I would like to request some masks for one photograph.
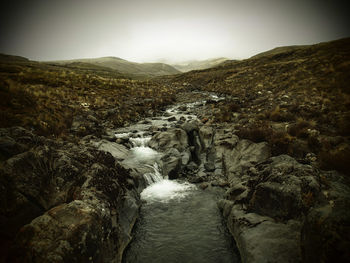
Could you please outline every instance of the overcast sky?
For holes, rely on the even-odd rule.
[[[147,62],[160,61],[173,62],[186,60],[214,58],[214,57],[245,58],[278,46],[301,44],[312,44],[350,36],[346,5],[339,1],[305,0],[280,1],[275,0],[111,0],[6,0],[1,3],[0,52],[4,53],[24,56],[34,60],[50,60],[114,56],[137,62]]]

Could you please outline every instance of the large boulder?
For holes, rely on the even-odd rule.
[[[100,150],[108,152],[113,155],[113,157],[119,161],[122,161],[126,159],[129,153],[129,149],[124,146],[124,145],[109,141],[105,139],[98,141],[93,143],[95,147],[96,147]]]
[[[255,166],[256,170],[249,171],[245,174],[250,177],[248,184],[251,190],[250,194],[251,198],[249,201],[249,208],[253,211],[263,215],[278,219],[288,219],[300,217],[309,207],[308,196],[317,196],[320,192],[321,188],[319,180],[319,171],[309,165],[300,164],[293,158],[287,155],[280,155],[282,156],[273,157],[266,163]]]
[[[350,205],[350,184],[349,179],[334,171],[332,172],[323,172],[320,179],[323,180],[321,196],[308,196],[313,205],[307,215],[301,233],[303,262],[348,262],[350,257],[349,246],[350,248],[350,213],[349,209]]]
[[[130,233],[137,217],[140,203],[138,197],[137,189],[139,177],[120,166],[114,157],[108,152],[99,150],[90,145],[58,142],[43,138],[37,138],[32,134],[25,145],[26,140],[21,141],[29,150],[14,155],[3,162],[0,168],[0,204],[1,208],[0,221],[0,239],[5,249],[0,259],[10,262],[41,262],[45,261],[58,262],[120,262],[123,251],[130,240]],[[17,138],[10,133],[11,139],[18,143]]]
[[[266,142],[254,143],[248,140],[239,140],[232,150],[224,153],[223,161],[225,173],[230,183],[234,184],[239,183],[244,172],[248,170],[255,165],[265,161],[270,157],[270,149]]]
[[[180,152],[184,151],[189,145],[188,138],[186,132],[182,129],[176,128],[163,132],[159,132],[155,134],[152,138],[149,143],[149,147],[150,147],[156,150],[164,152],[165,151],[169,149],[174,148],[178,150]]]
[[[248,165],[235,170],[237,175],[226,194],[227,200],[222,200],[219,205],[227,222],[229,228],[238,246],[243,262],[301,262],[302,258],[301,247],[301,233],[304,215],[308,213],[313,204],[310,198],[319,196],[321,191],[320,172],[312,166],[298,163],[295,159],[287,155],[276,156],[264,161],[259,159],[257,163],[248,161]],[[246,141],[241,149],[248,149],[252,143]],[[258,145],[254,144],[254,149],[263,149],[263,144]],[[243,160],[243,165],[248,160]]]
[[[286,222],[277,222],[271,218],[254,213],[248,213],[242,209],[241,205],[232,205],[232,202],[221,200],[219,205],[228,219],[228,227],[234,238],[240,253],[241,259],[243,263],[252,262],[277,262],[301,262],[300,237],[300,233],[301,223],[295,220],[290,220]]]

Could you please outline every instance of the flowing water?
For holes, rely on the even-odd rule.
[[[141,196],[143,203],[140,213],[140,218],[137,223],[133,234],[134,238],[125,252],[123,261],[129,263],[139,262],[145,263],[149,262],[151,263],[194,262],[202,263],[231,262],[239,262],[239,257],[235,254],[231,238],[226,229],[222,221],[221,215],[216,204],[219,192],[205,190],[201,190],[196,186],[187,182],[174,180],[163,179],[158,169],[157,162],[153,166],[154,172],[144,174],[144,176],[149,186],[142,191]],[[135,143],[136,148],[141,147],[148,148],[147,146]],[[149,150],[142,149],[142,152],[146,155]]]
[[[132,145],[131,153],[127,161],[148,166],[153,172],[144,173],[145,182],[149,185],[141,193],[142,204],[140,212],[140,217],[133,231],[133,239],[124,253],[123,263],[169,263],[186,262],[199,263],[240,262],[239,256],[222,220],[221,214],[217,206],[217,199],[223,194],[218,189],[206,190],[199,189],[196,185],[183,181],[164,179],[159,170],[158,164],[161,154],[147,146],[150,138],[141,133],[135,138],[128,138]],[[182,116],[186,119],[195,119],[196,115],[179,115],[176,105],[166,111],[168,115],[172,114],[178,118]],[[160,118],[152,121],[152,125],[160,126],[167,122]],[[124,137],[131,134],[120,133],[115,136]],[[190,103],[187,107],[195,107],[197,103]]]
[[[199,189],[195,186],[188,183],[166,180],[162,180],[151,185],[142,192],[142,198],[145,202],[141,208],[140,218],[136,226],[134,233],[134,239],[127,250],[123,262],[158,263],[193,262],[204,263],[229,262],[239,262],[239,258],[234,252],[232,241],[223,224],[220,213],[217,207],[215,194],[205,191]]]

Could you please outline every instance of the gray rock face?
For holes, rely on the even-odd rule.
[[[189,145],[188,142],[188,138],[186,132],[182,129],[169,129],[168,131],[164,132],[160,132],[153,136],[149,144],[150,147],[156,150],[163,152],[171,148],[175,148],[176,149],[180,152],[184,151]]]
[[[129,151],[124,145],[108,141],[109,140],[102,140],[95,143],[94,144],[98,149],[103,151],[108,152],[116,159],[119,161],[122,161],[126,159],[128,155]]]
[[[136,190],[139,178],[131,174],[117,163],[115,158],[109,153],[84,144],[61,143],[42,138],[38,138],[31,134],[25,145],[29,150],[14,155],[3,163],[0,169],[0,196],[1,200],[0,233],[1,239],[5,246],[9,248],[6,255],[1,256],[11,262],[108,262],[120,262],[122,253],[130,239],[130,232],[138,214],[138,209],[140,204]],[[18,143],[17,138],[9,133],[11,139]]]
[[[301,223],[295,220],[290,220],[284,223],[276,222],[272,219],[255,213],[248,213],[242,209],[239,205],[232,205],[232,202],[222,201],[221,200],[220,205],[224,211],[224,215],[228,217],[228,226],[231,232],[234,237],[241,256],[242,262],[301,262],[300,239],[300,231]]]
[[[325,176],[323,172],[309,165],[301,164],[288,155],[281,155],[252,166],[248,169],[241,169],[239,175],[226,193],[226,200],[219,201],[219,206],[224,216],[227,220],[227,225],[235,240],[239,249],[243,262],[329,262],[338,258],[347,259],[346,247],[350,246],[346,236],[350,235],[345,222],[349,222],[350,214],[346,208],[350,203],[350,190],[345,181],[338,181],[343,177],[339,174],[327,177],[328,185],[324,184],[321,179]]]
[[[254,189],[250,203],[250,208],[260,214],[269,216],[275,218],[298,218],[307,207],[304,207],[303,199],[304,195],[311,193],[316,196],[320,191],[320,185],[318,177],[319,172],[310,166],[301,164],[291,157],[287,155],[281,155],[270,159],[272,162],[268,164],[263,164],[257,167],[257,174],[261,175],[254,178],[249,170],[248,174],[252,176],[248,184]]]
[[[303,262],[346,262],[349,260],[350,234],[350,214],[349,210],[350,204],[350,184],[349,179],[334,171],[332,172],[323,172],[321,179],[326,182],[326,185],[322,185],[322,192],[318,197],[313,195],[308,197],[308,201],[313,204],[306,216],[301,234]]]
[[[251,167],[266,160],[270,157],[270,150],[266,142],[258,143],[254,143],[248,140],[240,140],[229,153],[224,154],[224,160],[223,158],[225,173],[229,181],[234,184],[240,181],[240,178],[244,171],[248,170]]]

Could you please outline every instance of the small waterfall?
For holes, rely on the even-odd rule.
[[[151,167],[153,167],[154,171],[153,173],[147,173],[143,175],[148,185],[150,185],[152,184],[160,181],[164,179],[163,178],[159,170],[159,167],[157,163],[153,163],[155,164]]]
[[[133,147],[146,147],[151,139],[150,135],[149,137],[143,137],[131,138],[128,140],[132,143]]]
[[[131,143],[133,147],[131,149],[132,154],[133,152],[133,156],[132,158],[136,161],[142,163],[153,164],[155,160],[159,155],[159,153],[153,149],[148,146],[148,144],[151,140],[151,136],[147,136],[149,137],[144,137],[128,138]]]

